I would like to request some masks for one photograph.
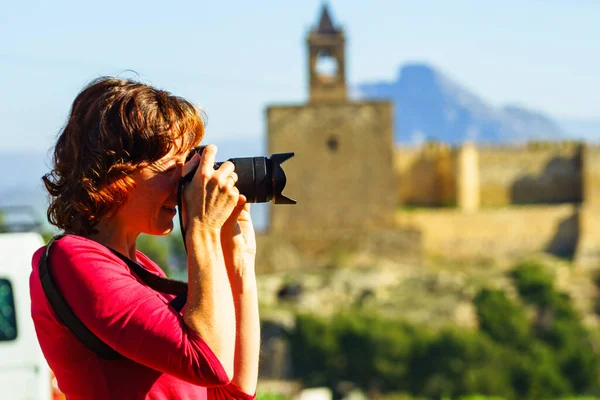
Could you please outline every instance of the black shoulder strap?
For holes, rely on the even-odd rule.
[[[67,304],[63,297],[58,290],[52,278],[48,269],[48,261],[50,250],[54,241],[59,239],[64,235],[59,235],[52,238],[47,245],[45,250],[41,257],[39,264],[39,274],[43,289],[52,307],[55,311],[60,319],[79,340],[91,350],[99,356],[105,359],[112,360],[117,359],[123,356],[102,341],[83,324]]]
[[[149,271],[139,264],[115,250],[109,248],[109,250],[127,264],[134,274],[138,276],[141,280],[154,290],[164,293],[179,295],[183,292],[187,290],[187,283],[180,281],[159,276]]]
[[[48,243],[40,259],[38,269],[43,289],[51,305],[61,320],[80,341],[96,354],[104,359],[113,360],[123,356],[101,340],[84,325],[74,313],[58,290],[51,275],[49,268],[49,259],[50,249],[55,241],[64,236],[64,234],[55,236]],[[116,255],[123,260],[136,275],[152,289],[165,293],[178,295],[168,304],[179,312],[185,304],[187,297],[187,283],[157,276],[118,252],[109,249]]]

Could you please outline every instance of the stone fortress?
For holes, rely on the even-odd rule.
[[[298,105],[274,105],[266,108],[268,153],[295,152],[296,156],[284,164],[288,180],[284,193],[298,201],[297,205],[271,205],[269,209],[269,231],[259,236],[259,266],[264,271],[337,265],[349,254],[367,254],[402,263],[419,263],[424,254],[454,259],[514,259],[534,253],[544,252],[573,260],[578,265],[600,267],[600,147],[578,142],[539,142],[513,146],[489,147],[466,143],[455,147],[433,142],[415,148],[397,146],[393,139],[393,104],[385,101],[353,101],[348,98],[345,71],[345,39],[343,30],[333,24],[328,9],[324,5],[318,25],[307,35],[308,59],[309,102]],[[325,59],[338,66],[332,71],[323,72],[318,66]]]

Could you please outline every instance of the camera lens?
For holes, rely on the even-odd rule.
[[[238,177],[236,185],[240,193],[244,195],[249,203],[262,203],[271,201],[275,204],[296,204],[296,201],[283,195],[282,192],[285,187],[287,181],[285,173],[281,166],[282,163],[294,156],[294,153],[280,153],[274,154],[269,158],[265,157],[256,157],[234,158],[226,160],[232,162],[235,166],[235,171]],[[190,152],[186,161],[189,161],[195,152],[201,154],[205,146],[202,146]],[[183,178],[181,184],[185,184],[191,180],[195,170]],[[217,170],[223,162],[218,162],[213,166]]]

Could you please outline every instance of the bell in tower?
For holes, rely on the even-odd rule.
[[[309,72],[310,94],[310,102],[346,102],[346,95],[345,62],[344,47],[345,41],[343,31],[339,28],[334,27],[327,6],[323,6],[318,26],[310,31],[307,40],[309,52]]]

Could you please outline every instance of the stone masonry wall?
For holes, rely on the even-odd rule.
[[[577,202],[582,201],[581,157],[580,148],[577,144],[548,143],[535,145],[531,144],[523,147],[497,147],[479,148],[480,197],[482,206],[499,206],[511,204],[523,204]]]
[[[456,204],[456,178],[455,174],[456,162],[455,152],[449,147],[441,144],[432,143],[418,148],[402,147],[396,147],[394,163],[396,174],[398,193],[398,203],[411,206],[447,206]]]
[[[600,147],[594,146],[586,146],[583,153],[584,204],[581,214],[581,230],[576,262],[581,265],[592,267],[600,267]]]
[[[477,147],[479,187],[479,204],[483,207],[494,207],[515,204],[550,204],[568,202],[581,202],[583,195],[581,148],[579,144],[570,142],[560,143],[534,143],[524,146],[511,146]],[[420,148],[396,147],[394,162],[398,191],[398,202],[403,205],[433,207],[457,205],[457,184],[460,180],[458,165],[459,148],[451,148],[443,144],[429,143]]]
[[[515,206],[500,208],[482,209],[475,213],[467,213],[451,209],[424,209],[398,212],[397,220],[400,227],[416,229],[422,231],[423,250],[426,254],[442,256],[450,259],[485,258],[516,259],[525,255],[538,252],[548,252],[556,255],[570,257],[575,253],[579,236],[579,215],[577,206],[565,204],[563,205],[533,206]]]
[[[296,205],[290,206],[278,205],[270,207],[270,233],[286,235],[290,233],[345,229],[353,230],[376,229],[393,226],[397,199],[396,185],[393,168],[392,107],[389,102],[346,103],[347,102],[312,105],[271,107],[267,110],[268,128],[268,153],[274,153],[294,151],[296,155],[284,165],[287,176],[287,185],[284,193],[298,201]]]
[[[600,206],[600,146],[586,146],[583,152],[583,165],[584,199],[585,203],[591,206]]]

